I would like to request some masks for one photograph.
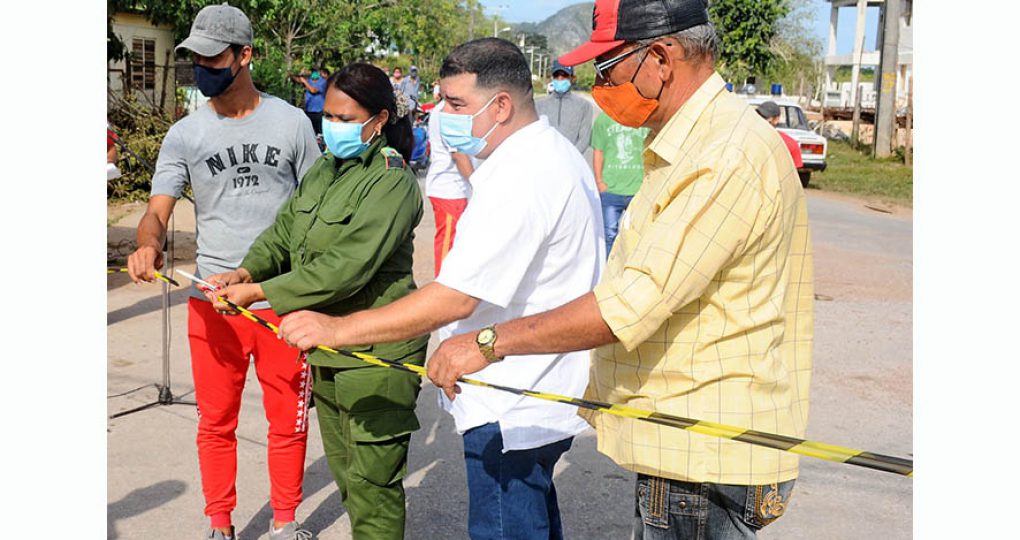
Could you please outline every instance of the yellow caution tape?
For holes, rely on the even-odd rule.
[[[912,477],[913,463],[911,459],[896,457],[743,428],[595,401],[508,387],[467,378],[457,378],[458,382],[475,386],[488,388],[549,401],[564,403],[600,412],[677,428],[714,437],[729,439],[815,458],[854,465],[905,476]],[[428,371],[423,367],[389,360],[358,352],[352,352],[317,346],[316,348],[325,352],[357,359],[378,366],[392,368],[426,377]],[[250,311],[218,295],[218,300],[226,304],[243,316],[277,334],[279,330],[277,326],[259,317]]]
[[[154,271],[154,276],[159,279],[165,282],[179,287],[180,285],[177,281],[164,275],[157,271]],[[125,273],[129,272],[129,268],[108,268],[107,271],[108,274],[119,273]]]

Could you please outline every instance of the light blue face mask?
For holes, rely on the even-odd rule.
[[[570,89],[571,85],[571,79],[554,79],[552,82],[552,86],[554,91],[561,94],[566,93]]]
[[[469,156],[475,156],[487,145],[486,139],[500,124],[495,124],[482,138],[473,137],[473,119],[487,109],[495,99],[495,94],[479,111],[473,114],[455,114],[440,111],[440,135],[444,142],[453,150]]]
[[[362,142],[361,135],[364,126],[374,119],[374,115],[363,123],[351,122],[335,122],[324,119],[322,121],[322,132],[324,141],[329,151],[339,159],[349,159],[357,156],[367,149],[374,135],[366,142]]]

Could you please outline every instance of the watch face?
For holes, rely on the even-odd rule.
[[[486,344],[491,343],[495,336],[494,330],[487,328],[479,332],[477,339],[478,344]]]

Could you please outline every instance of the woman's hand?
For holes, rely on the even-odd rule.
[[[205,281],[220,288],[226,287],[232,285],[242,283],[252,283],[251,275],[243,268],[238,268],[238,269],[231,271],[212,275],[205,278]]]
[[[241,307],[247,308],[252,304],[258,301],[266,300],[261,285],[256,283],[238,283],[218,290],[214,292],[206,291],[205,294],[213,303],[213,308],[225,315],[235,315],[239,313],[232,308],[227,303],[219,301],[216,297],[221,297]]]

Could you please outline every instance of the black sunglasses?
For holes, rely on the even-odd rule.
[[[614,66],[631,55],[651,45],[651,43],[634,48],[615,57],[601,62],[594,62],[594,67],[597,77],[603,80],[608,80],[609,70]]]

